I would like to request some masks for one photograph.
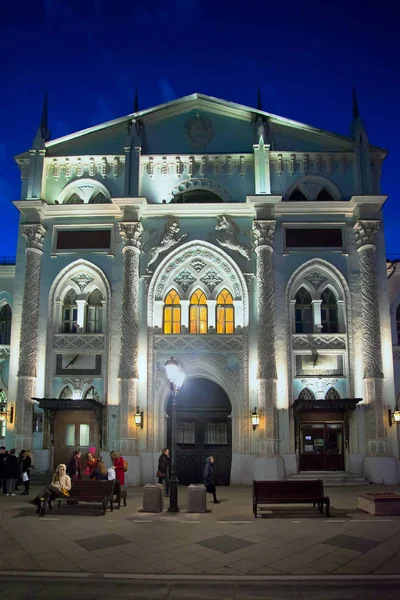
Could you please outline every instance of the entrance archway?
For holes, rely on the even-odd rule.
[[[230,485],[230,479],[232,456],[232,439],[231,404],[225,391],[216,383],[205,378],[187,378],[177,398],[177,465],[178,477],[181,484],[186,485],[203,482],[203,472],[207,457],[212,455],[215,459],[216,485]],[[167,446],[171,446],[171,435],[172,419],[169,417],[167,428]],[[169,398],[166,412],[170,416],[172,412],[172,397]]]

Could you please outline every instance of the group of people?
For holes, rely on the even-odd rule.
[[[7,451],[5,447],[1,445],[0,450],[0,484],[3,494],[7,496],[16,496],[15,492],[19,490],[19,485],[23,485],[23,490],[20,495],[28,495],[30,484],[30,472],[33,468],[31,454],[29,450],[21,450],[18,456],[14,448]]]
[[[164,448],[159,458],[157,471],[158,483],[164,485],[164,495],[168,498],[170,489],[170,463],[169,450],[168,448]],[[214,457],[210,455],[207,459],[203,474],[203,480],[207,492],[213,495],[214,504],[219,504],[216,494],[216,479]]]
[[[73,482],[81,479],[85,477],[100,481],[117,480],[121,486],[125,484],[125,465],[123,457],[116,451],[111,452],[112,467],[108,468],[101,457],[97,458],[95,456],[96,448],[91,448],[86,456],[86,465],[84,470],[81,461],[81,452],[77,450],[73,454],[68,464],[59,464],[54,473],[51,483],[44,488],[30,503],[37,506],[37,514],[44,515],[46,506],[49,500],[64,496],[68,496],[73,486]]]

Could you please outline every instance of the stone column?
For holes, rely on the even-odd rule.
[[[383,370],[381,332],[379,305],[376,271],[376,256],[375,237],[380,225],[381,220],[358,220],[354,226],[355,238],[359,256],[360,268],[363,345],[364,363],[365,398],[367,405],[367,456],[365,460],[365,473],[373,482],[395,483],[397,478],[389,482],[392,466],[395,468],[393,459],[387,455],[387,442],[384,417],[385,403],[385,394]]]
[[[32,424],[33,412],[32,398],[35,394],[38,345],[38,336],[41,264],[43,243],[46,230],[41,224],[21,224],[21,234],[26,242],[26,261],[23,300],[22,305],[21,326],[19,350],[19,362],[17,378],[17,390],[15,436],[15,445],[17,449],[26,448],[32,448],[33,436]]]
[[[257,261],[257,283],[258,361],[257,377],[258,381],[258,409],[260,417],[258,448],[260,457],[256,460],[255,477],[267,479],[282,479],[284,475],[283,460],[279,455],[279,428],[277,406],[277,381],[275,347],[275,331],[274,286],[272,258],[273,252],[273,240],[276,220],[254,220],[253,225],[253,237]]]
[[[137,397],[138,373],[138,359],[139,311],[139,259],[141,248],[141,237],[143,229],[142,223],[135,222],[119,222],[119,231],[124,243],[123,280],[121,316],[121,337],[119,367],[119,402],[120,410],[119,449],[124,456],[135,456],[137,452],[137,428],[134,421],[134,416],[138,402]],[[132,472],[127,474],[128,483],[132,483],[131,479],[136,474],[140,479],[140,472],[136,469],[128,469]]]

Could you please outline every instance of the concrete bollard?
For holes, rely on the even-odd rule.
[[[160,484],[145,484],[143,492],[143,512],[153,512],[155,513],[163,511],[163,486]]]
[[[206,488],[204,484],[191,484],[188,488],[188,513],[206,513]]]

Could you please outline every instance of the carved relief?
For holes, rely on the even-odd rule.
[[[274,220],[254,220],[252,226],[252,236],[251,240],[254,248],[257,248],[263,246],[267,246],[273,249],[273,237],[274,237],[276,221]]]
[[[81,334],[83,335],[75,334],[55,334],[54,339],[54,349],[60,350],[75,349],[84,350],[82,349],[93,350],[101,350],[104,346],[104,334]]]
[[[184,269],[174,278],[174,282],[176,282],[181,288],[185,293],[196,280],[196,277],[193,275],[189,269]]]
[[[177,336],[165,335],[154,335],[154,346],[156,350],[170,351],[181,350],[233,350],[238,351],[243,349],[244,340],[244,336],[240,334],[231,334],[228,336],[207,334],[207,336],[201,336],[201,340],[198,336],[188,335],[181,335]]]
[[[209,269],[200,279],[208,288],[212,293],[213,291],[217,285],[223,281],[224,280],[220,277],[215,269]]]
[[[229,217],[223,215],[217,216],[217,224],[215,229],[219,234],[216,239],[221,246],[231,251],[236,252],[243,256],[246,260],[250,260],[251,256],[251,249],[239,243],[238,238],[240,231],[236,223]]]
[[[36,223],[32,224],[21,224],[21,235],[25,238],[27,248],[30,248],[39,250],[43,250],[44,235],[45,237],[46,230],[41,224]]]
[[[346,334],[325,335],[317,334],[300,335],[293,335],[292,342],[293,348],[294,350],[307,349],[346,349]]]
[[[169,219],[164,228],[164,232],[161,238],[159,245],[154,247],[149,250],[149,258],[147,267],[146,271],[149,273],[152,272],[149,267],[158,259],[160,255],[168,251],[181,242],[182,240],[187,238],[188,234],[184,233],[177,238],[178,234],[181,230],[178,219]]]
[[[376,234],[379,229],[381,221],[379,220],[358,220],[354,227],[355,237],[357,248],[360,250],[363,246],[370,245],[375,245],[375,238]]]
[[[186,137],[189,143],[194,147],[203,148],[210,142],[211,142],[214,136],[214,130],[211,120],[198,113],[193,117],[192,117],[185,122]]]
[[[125,248],[131,247],[135,248],[140,251],[142,243],[142,237],[143,227],[141,223],[136,221],[130,222],[118,222],[119,232],[124,243]]]
[[[75,282],[77,284],[81,291],[83,291],[94,279],[92,276],[87,273],[83,272],[82,272],[77,275],[71,278],[71,280]]]
[[[334,387],[337,383],[338,379],[327,379],[317,377],[319,378],[314,378],[302,379],[301,381],[304,386],[313,391],[314,395],[317,400],[321,400],[325,399],[326,394],[329,389]]]
[[[202,270],[203,270],[206,265],[207,264],[203,261],[199,259],[195,260],[189,265],[198,273]]]
[[[313,285],[314,289],[317,290],[321,287],[321,285],[327,281],[328,280],[326,276],[324,276],[321,272],[315,271],[306,276],[305,279],[307,281]]]

